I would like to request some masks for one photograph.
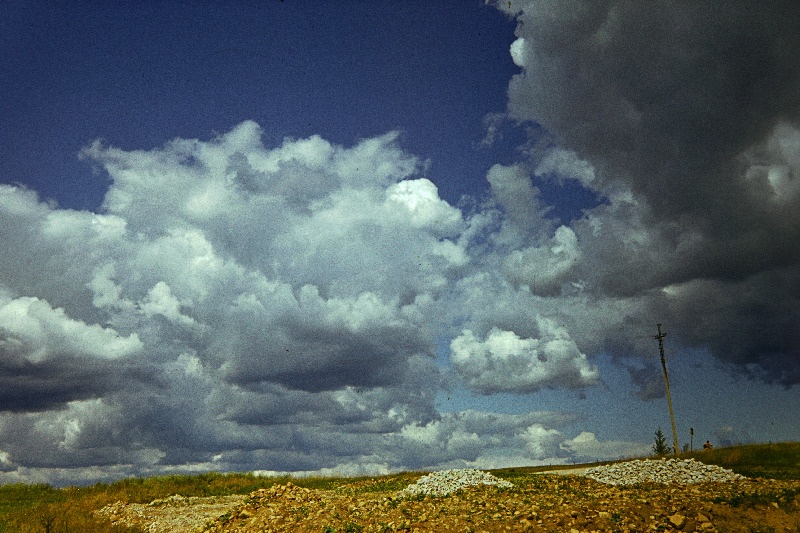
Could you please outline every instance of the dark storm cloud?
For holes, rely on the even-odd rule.
[[[620,299],[639,300],[639,321],[669,323],[677,338],[689,346],[709,348],[715,356],[777,383],[797,384],[800,284],[796,283],[800,269],[800,54],[800,8],[791,1],[751,2],[547,2],[496,4],[518,18],[517,39],[510,52],[522,70],[509,85],[508,117],[544,125],[554,143],[591,165],[592,174],[564,163],[557,172],[601,193],[608,200],[571,225],[577,237],[576,252],[582,259],[568,278],[604,308]],[[596,314],[598,329],[616,328],[619,316],[615,313]],[[595,332],[578,324],[576,339]],[[615,340],[612,345],[595,347],[612,352],[625,341]]]
[[[756,9],[748,2],[695,2],[690,4],[664,1],[640,5],[628,2],[535,2],[524,8],[517,34],[526,40],[517,46],[517,54],[526,69],[511,82],[509,110],[514,118],[532,119],[548,128],[558,140],[609,169],[600,179],[626,179],[651,198],[664,197],[671,206],[705,208],[718,193],[713,178],[730,159],[764,138],[780,119],[795,121],[800,117],[800,60],[794,52],[800,45],[798,10],[794,2],[764,2]],[[712,181],[707,188],[690,184],[698,178]],[[681,177],[676,183],[666,177]]]
[[[44,363],[33,363],[25,361],[16,363],[6,360],[6,353],[0,353],[0,411],[22,412],[41,411],[60,407],[70,401],[100,397],[111,390],[120,387],[120,380],[114,368],[87,368],[75,360],[58,359]]]
[[[781,122],[797,125],[800,118],[800,60],[793,51],[800,48],[800,11],[794,2],[767,2],[754,9],[749,2],[651,3],[644,6],[621,2],[536,2],[519,17],[517,57],[527,68],[511,82],[509,112],[513,118],[534,120],[545,126],[557,140],[591,161],[598,171],[597,187],[620,179],[646,200],[654,218],[650,225],[672,221],[672,227],[662,227],[668,246],[690,229],[705,236],[702,247],[688,247],[681,267],[673,266],[672,275],[689,279],[703,272],[716,277],[740,277],[771,264],[798,260],[798,247],[785,245],[787,239],[799,239],[797,210],[769,201],[768,185],[753,182],[751,167],[785,164],[778,154],[743,155],[763,144]],[[730,261],[733,247],[739,249],[735,262]],[[797,206],[797,196],[787,199]]]
[[[654,362],[647,362],[643,368],[628,367],[628,372],[636,388],[635,393],[637,397],[643,400],[650,400],[660,398],[665,396],[665,388],[660,368]]]
[[[404,381],[408,370],[408,359],[416,355],[432,353],[432,346],[426,339],[420,338],[413,324],[402,320],[395,320],[393,324],[384,323],[382,315],[369,316],[373,309],[361,308],[363,323],[356,328],[351,327],[339,316],[324,316],[318,306],[322,304],[317,291],[305,291],[302,309],[273,321],[257,314],[250,320],[240,319],[232,323],[232,338],[223,333],[217,345],[219,349],[239,357],[229,359],[225,379],[245,387],[265,381],[284,385],[289,388],[313,392],[338,389],[344,386],[365,387],[388,386]],[[376,300],[368,303],[381,306]]]
[[[675,329],[680,331],[682,340],[694,346],[702,346],[712,339],[714,352],[719,358],[744,367],[755,375],[768,381],[788,385],[800,382],[800,374],[797,369],[800,355],[800,296],[798,289],[800,282],[800,269],[788,268],[760,273],[740,282],[729,282],[717,280],[697,280],[672,289],[659,298],[660,308],[672,318]]]

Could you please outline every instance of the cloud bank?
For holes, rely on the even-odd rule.
[[[288,139],[275,149],[262,146],[259,125],[248,121],[208,141],[177,139],[158,149],[126,151],[96,142],[82,152],[113,180],[100,213],[70,211],[40,201],[34,192],[8,185],[0,189],[3,255],[0,284],[0,347],[4,372],[0,409],[0,450],[4,459],[0,479],[65,482],[159,472],[213,469],[352,472],[368,466],[376,471],[464,464],[520,464],[546,458],[566,460],[560,429],[575,416],[540,412],[524,416],[474,412],[438,413],[434,400],[447,378],[436,361],[435,339],[455,321],[451,300],[475,297],[499,281],[514,295],[511,285],[499,278],[482,279],[484,260],[475,248],[501,216],[494,208],[470,216],[440,198],[435,184],[420,175],[421,162],[400,149],[396,132],[362,141],[351,147],[335,146],[320,138]],[[453,364],[466,383],[480,393],[532,391],[542,387],[586,387],[596,382],[597,371],[562,328],[539,316],[533,328],[515,330],[510,323],[486,337],[485,325],[471,320],[476,336],[454,339]],[[543,267],[558,271],[559,251],[546,244],[540,254]],[[510,388],[501,376],[519,366],[526,371]],[[510,180],[500,168],[495,183]],[[517,174],[515,186],[527,187]]]

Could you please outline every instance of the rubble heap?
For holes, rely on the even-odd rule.
[[[636,460],[590,468],[585,472],[585,476],[605,484],[614,485],[631,485],[639,483],[649,482],[666,484],[670,483],[683,484],[689,484],[711,482],[726,482],[746,479],[745,477],[719,466],[709,465],[690,459],[662,459],[660,460]]]
[[[496,477],[486,472],[474,469],[453,469],[434,472],[422,477],[415,483],[400,491],[400,497],[411,497],[419,495],[446,496],[463,488],[478,485],[491,485],[503,488],[514,487],[511,483]]]

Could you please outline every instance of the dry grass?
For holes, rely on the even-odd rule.
[[[281,482],[285,483],[289,478],[268,478],[238,473],[224,474],[214,473],[190,476],[166,476],[147,478],[131,478],[108,484],[98,484],[87,487],[71,487],[56,489],[46,485],[31,485],[17,484],[0,486],[0,533],[107,533],[136,532],[138,529],[115,526],[93,515],[94,511],[117,501],[129,503],[145,503],[175,494],[187,496],[218,496],[234,494],[243,494]],[[332,478],[306,478],[299,480],[293,480],[296,484],[320,489],[338,481]]]

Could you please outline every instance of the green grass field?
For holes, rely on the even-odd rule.
[[[331,489],[340,488],[357,493],[402,489],[418,476],[410,472],[372,478],[275,478],[258,477],[248,473],[206,474],[127,479],[112,483],[81,487],[53,488],[47,485],[31,485],[17,484],[0,486],[0,533],[79,533],[135,532],[136,530],[112,526],[93,517],[92,511],[120,500],[130,503],[145,503],[175,494],[186,496],[217,496],[246,493],[290,480],[296,485],[317,489]],[[705,463],[719,465],[746,476],[788,480],[800,480],[800,443],[778,443],[739,446],[684,454],[680,457],[690,457]],[[495,474],[507,478],[524,477],[556,467],[532,467],[495,470]]]

